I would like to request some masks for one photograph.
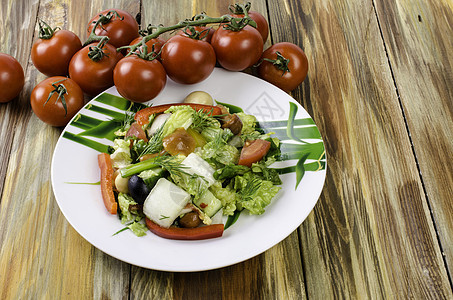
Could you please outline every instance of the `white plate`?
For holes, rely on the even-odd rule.
[[[74,229],[93,245],[102,251],[125,262],[146,268],[168,271],[200,271],[218,268],[244,261],[261,253],[283,240],[301,224],[316,204],[322,190],[326,173],[326,163],[323,143],[319,159],[306,159],[307,169],[319,169],[306,172],[296,190],[296,172],[281,175],[283,183],[281,190],[262,216],[253,216],[243,213],[235,224],[228,228],[221,238],[198,241],[178,241],[161,238],[149,232],[143,237],[137,237],[128,230],[113,236],[113,234],[124,227],[116,216],[108,213],[103,204],[99,185],[83,184],[99,182],[100,173],[97,162],[98,151],[64,137],[65,133],[79,133],[83,131],[72,122],[64,130],[56,146],[52,163],[52,185],[57,202],[63,214]],[[291,105],[297,108],[296,119],[312,120],[307,112],[288,94],[268,83],[250,75],[238,72],[230,72],[216,68],[209,78],[199,84],[191,85],[180,85],[169,80],[165,88],[159,96],[152,101],[153,105],[182,102],[185,96],[196,89],[208,92],[218,101],[239,106],[247,113],[254,114],[259,121],[288,120]],[[100,103],[95,98],[82,109],[80,114],[107,121],[109,117],[91,109],[93,105],[120,112],[122,111]],[[285,167],[297,165],[298,159],[293,159],[275,163],[272,167]],[[286,141],[291,144],[322,143],[322,138],[313,139],[305,139],[301,141]],[[86,137],[103,144],[111,144],[109,140]],[[114,86],[105,92],[119,96]],[[319,133],[314,123],[309,127]],[[286,132],[286,125],[279,132]],[[304,125],[295,127],[308,127]]]

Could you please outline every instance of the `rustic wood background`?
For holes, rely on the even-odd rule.
[[[452,299],[453,231],[453,5],[450,0],[395,0],[318,0],[252,1],[252,8],[269,18],[270,37],[266,45],[283,41],[294,42],[304,49],[309,60],[309,75],[301,87],[291,93],[314,118],[325,141],[328,162],[326,183],[318,204],[300,228],[282,242],[260,255],[237,265],[211,271],[192,273],[172,273],[149,270],[129,265],[106,255],[89,244],[70,226],[59,210],[53,195],[50,179],[51,157],[61,130],[45,125],[30,111],[29,96],[34,86],[45,77],[34,68],[30,58],[31,45],[36,38],[37,18],[42,19],[55,26],[74,31],[84,42],[87,23],[93,14],[107,8],[120,8],[134,15],[141,14],[141,24],[172,24],[202,11],[213,16],[225,14],[231,1],[192,0],[138,1],[0,0],[0,51],[15,56],[24,68],[27,82],[19,98],[8,104],[0,104],[0,299],[7,299],[187,299],[316,299],[349,298]]]

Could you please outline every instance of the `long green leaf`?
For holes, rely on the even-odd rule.
[[[98,119],[88,116],[82,114],[78,114],[76,118],[71,122],[71,125],[82,129],[86,130],[99,125],[102,121]]]
[[[324,170],[325,168],[325,161],[317,161],[315,162],[305,163],[304,166],[305,171],[315,171]],[[290,167],[278,168],[273,168],[280,174],[286,174],[296,172],[296,166],[288,166]]]
[[[303,177],[305,173],[305,171],[304,164],[307,158],[308,154],[306,154],[297,162],[296,167],[296,184],[295,188],[296,190]]]
[[[286,128],[288,124],[288,120],[279,120],[275,121],[259,121],[257,126],[263,128],[269,129],[274,128],[284,127]],[[295,119],[293,123],[294,126],[296,126],[315,125],[313,119],[309,118],[306,118],[302,119]]]
[[[127,100],[121,97],[117,96],[107,93],[103,93],[97,97],[95,101],[112,106],[121,110],[127,110],[130,105],[130,101]]]
[[[289,160],[294,159],[299,159],[306,154],[308,154],[307,159],[313,159],[318,160],[322,158],[325,151],[324,148],[324,144],[321,142],[317,143],[297,144],[281,143],[280,148],[282,153],[277,159],[281,161]]]
[[[243,112],[243,109],[237,106],[231,104],[220,102],[216,100],[216,103],[219,104],[228,108],[230,113],[232,114],[233,113]]]
[[[302,139],[321,139],[321,136],[317,127],[315,126],[310,126],[306,127],[296,127],[292,128],[291,132],[291,136],[288,135],[288,130],[286,129],[280,128],[276,129],[272,128],[266,128],[263,130],[267,133],[272,132],[275,134],[273,136],[278,138],[281,140],[286,140],[291,139],[296,141],[300,141]]]
[[[242,211],[240,211],[236,210],[233,215],[228,216],[227,220],[225,224],[224,229],[225,230],[234,224],[238,219]]]
[[[112,106],[121,110],[127,110],[131,108],[131,105],[135,112],[136,111],[147,107],[147,105],[139,103],[134,103],[124,98],[114,95],[108,93],[104,93],[97,97],[95,101],[108,105]]]
[[[298,108],[297,105],[291,102],[290,103],[290,109],[289,113],[287,126],[286,131],[286,135],[290,138],[294,140],[299,141],[299,139],[295,137],[294,128],[295,124],[294,123]]]
[[[105,153],[108,153],[109,146],[100,143],[83,137],[76,134],[71,133],[67,131],[63,133],[63,137],[91,148],[97,151]]]
[[[77,135],[84,136],[90,136],[100,138],[105,138],[112,141],[116,138],[115,132],[122,127],[122,122],[117,120],[106,120],[108,121],[103,121],[96,126],[95,126],[80,133]]]
[[[94,105],[89,105],[85,108],[91,111],[98,112],[98,113],[106,115],[118,120],[123,120],[125,115],[126,114],[122,113],[111,110],[101,107]]]

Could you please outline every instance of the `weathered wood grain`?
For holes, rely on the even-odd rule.
[[[440,240],[451,275],[453,271],[453,241],[451,233],[453,229],[453,118],[453,39],[453,7],[451,1],[440,0],[427,2],[423,1],[377,1],[376,7],[387,51],[392,68],[398,93],[405,115],[422,177]]]
[[[26,72],[26,84],[22,93],[17,101],[1,108],[1,139],[11,143],[1,147],[1,156],[2,194],[0,212],[0,223],[2,227],[0,235],[0,298],[5,299],[54,299],[71,298],[75,299],[104,298],[118,299],[128,297],[129,287],[130,266],[100,252],[83,239],[68,223],[58,208],[51,189],[50,174],[52,154],[61,130],[44,124],[30,111],[29,98],[32,88],[45,77],[34,68],[29,58],[32,42],[37,38],[34,34],[37,17],[46,20],[51,25],[75,31],[84,42],[86,26],[90,17],[102,9],[113,6],[137,13],[139,9],[139,1],[98,1],[88,2],[60,1],[45,1],[28,3],[17,1],[2,1],[1,19],[6,21],[4,28],[8,28],[8,34],[2,34],[1,39],[10,38],[16,33],[17,40],[5,41],[6,45],[12,45],[9,50],[18,56]]]
[[[0,7],[0,52],[9,54],[17,59],[24,70],[26,77],[26,82],[28,81],[27,74],[27,64],[29,59],[30,51],[21,51],[24,49],[30,49],[34,30],[33,21],[38,10],[37,1],[23,1],[23,5],[16,1],[3,1]],[[26,92],[28,85],[27,83],[24,90],[18,97],[7,104],[0,104],[0,139],[2,142],[2,146],[5,150],[0,152],[0,196],[2,192],[10,153],[14,137],[21,127],[22,123],[26,122],[28,106]]]
[[[272,42],[289,41],[302,46],[309,59],[309,75],[303,85],[291,94],[314,118],[325,140],[328,160],[326,185],[318,204],[299,230],[264,253],[244,262],[217,270],[188,273],[159,272],[128,265],[95,249],[72,228],[61,213],[51,191],[50,170],[52,153],[61,130],[45,125],[31,113],[29,98],[32,88],[45,77],[34,68],[30,59],[31,44],[36,38],[36,19],[41,18],[56,26],[71,30],[85,40],[87,23],[91,16],[106,8],[121,8],[135,15],[140,12],[143,27],[150,23],[169,25],[205,10],[212,17],[228,13],[228,5],[237,1],[190,1],[110,0],[106,1],[32,0],[16,1],[0,0],[0,51],[14,55],[25,69],[27,85],[17,100],[0,106],[0,299],[202,299],[289,299],[320,298],[424,298],[453,299],[447,268],[453,264],[452,235],[453,155],[452,54],[453,6],[446,0],[424,1],[295,1],[253,1],[251,7],[269,18]]]
[[[282,2],[269,2],[270,11],[281,11],[281,15],[272,15],[271,20],[274,41],[292,41],[302,46],[309,58],[309,75],[302,88],[293,94],[297,97],[302,96],[302,103],[313,116],[325,140],[328,162],[326,185],[321,198],[314,211],[301,227],[302,249],[308,295],[317,298],[393,298],[447,298],[452,296],[445,268],[406,129],[381,36],[374,8],[371,1],[286,1]]]

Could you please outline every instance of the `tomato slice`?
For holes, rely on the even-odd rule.
[[[141,126],[137,123],[133,123],[130,127],[126,134],[126,137],[131,136],[133,136],[139,139],[141,139],[145,141],[146,142],[148,142],[148,138],[147,138],[146,134]]]
[[[155,234],[161,237],[169,239],[182,240],[199,240],[220,237],[223,235],[224,228],[224,224],[215,224],[206,226],[191,228],[182,228],[174,227],[166,228],[162,227],[150,220],[151,219],[145,218],[146,224],[149,230]]]
[[[239,160],[238,165],[242,165],[250,167],[254,163],[259,161],[266,155],[270,148],[271,144],[270,142],[262,139],[258,139],[251,141],[246,141],[245,146],[242,148]]]
[[[162,113],[168,109],[172,106],[187,105],[198,111],[202,109],[205,113],[209,113],[212,111],[211,115],[218,115],[222,114],[221,108],[217,106],[189,103],[177,103],[175,104],[166,104],[157,106],[153,106],[145,108],[141,110],[136,113],[134,118],[139,125],[141,126],[145,125],[149,123],[149,117],[153,114]]]
[[[101,186],[101,191],[104,204],[108,212],[112,214],[117,214],[117,202],[115,201],[115,197],[113,191],[113,169],[110,157],[110,155],[106,153],[98,154],[98,164],[100,168],[101,174],[100,184]]]

